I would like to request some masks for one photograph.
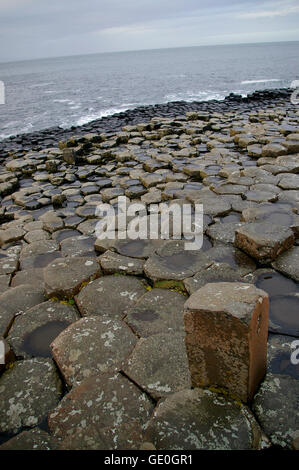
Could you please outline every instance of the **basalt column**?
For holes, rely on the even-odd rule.
[[[248,402],[253,396],[266,371],[269,302],[267,293],[250,284],[221,282],[207,284],[191,295],[185,304],[184,319],[186,335],[185,340],[192,382],[193,387],[211,387],[227,390],[232,396],[240,399],[244,402]]]

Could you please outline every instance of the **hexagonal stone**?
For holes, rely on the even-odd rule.
[[[101,190],[102,199],[104,203],[108,202],[113,199],[117,197],[125,195],[124,194],[124,190],[120,188],[109,188]]]
[[[171,333],[162,333],[143,338],[139,340],[133,352],[126,362],[122,369],[125,374],[138,385],[155,399],[161,398],[177,391],[191,387],[190,375],[188,365],[184,340],[185,334],[182,332],[175,332]]]
[[[108,274],[121,273],[135,275],[143,275],[143,267],[144,261],[136,259],[123,256],[108,250],[102,255],[98,259],[104,274]]]
[[[125,194],[128,198],[132,199],[135,198],[139,198],[143,195],[146,194],[147,190],[144,186],[140,185],[135,185],[137,186],[130,186],[125,190]]]
[[[289,190],[298,190],[299,188],[299,175],[293,175],[289,174],[287,175],[282,177],[278,185],[279,186],[284,189]]]
[[[57,448],[57,441],[51,436],[48,433],[37,427],[28,431],[24,431],[10,439],[0,446],[0,450],[10,450],[8,451],[17,450],[53,450]]]
[[[75,299],[80,312],[83,316],[105,315],[120,319],[124,316],[124,312],[129,308],[134,305],[137,300],[146,292],[144,284],[138,279],[130,276],[112,276],[103,277],[92,282],[82,289],[78,296]]]
[[[63,228],[64,224],[62,219],[56,215],[54,211],[49,211],[44,214],[40,216],[40,219],[43,223],[43,228],[48,231],[52,233],[59,229]]]
[[[69,257],[69,258],[58,259],[49,264],[44,270],[44,278],[46,293],[49,298],[54,297],[61,299],[72,299],[79,291],[83,284],[95,279],[101,275],[101,270],[96,258],[78,257],[73,258]]]
[[[64,449],[116,449],[121,450],[138,449],[143,439],[144,428],[154,408],[153,403],[146,394],[120,374],[103,374],[86,379],[65,396],[58,406],[49,416],[49,423],[50,429],[54,436],[63,440],[60,446]]]
[[[285,147],[279,144],[271,143],[262,147],[262,157],[271,157],[275,158],[280,156],[285,155],[288,153]]]
[[[252,272],[256,269],[256,265],[254,261],[248,256],[240,250],[231,245],[223,245],[219,244],[212,248],[211,248],[206,252],[210,259],[211,259],[217,263],[225,263],[229,265],[237,272],[242,276]]]
[[[66,328],[72,323],[78,320],[80,317],[76,309],[70,305],[62,304],[58,302],[48,301],[40,304],[28,310],[22,315],[16,318],[10,331],[7,339],[17,357],[25,358],[38,357],[51,357],[50,343]]]
[[[257,207],[253,208],[247,208],[243,210],[242,215],[242,219],[246,222],[252,222],[265,221],[272,224],[281,226],[285,226],[291,228],[297,238],[299,235],[299,216],[291,211],[288,207],[286,207],[282,204],[261,204]]]
[[[299,282],[299,246],[294,246],[289,250],[278,257],[272,264],[273,267],[282,273],[291,278]]]
[[[293,232],[287,227],[260,222],[261,223],[251,223],[237,229],[235,237],[235,245],[260,262],[266,264],[274,260],[282,253],[290,248],[293,244],[295,240]]]
[[[153,443],[157,450],[240,450],[261,449],[269,446],[268,441],[248,408],[240,404],[208,390],[196,389],[192,390],[182,390],[160,401],[148,425],[144,439]]]
[[[76,257],[85,257],[96,256],[94,248],[95,239],[92,237],[84,235],[74,237],[66,238],[60,242],[61,249],[61,253],[65,256]]]
[[[149,173],[151,174],[146,174],[141,176],[140,179],[141,183],[147,188],[149,188],[155,186],[160,183],[162,183],[166,180],[165,179],[162,175],[155,173]]]
[[[185,243],[182,241],[169,241],[164,244],[161,249],[158,249],[147,261],[144,266],[144,272],[154,282],[162,280],[182,280],[192,276],[197,272],[211,265],[212,261],[207,255],[207,254],[200,250],[185,250]]]
[[[40,358],[16,362],[13,367],[4,373],[0,378],[0,387],[2,399],[0,403],[0,432],[11,434],[17,433],[25,427],[30,428],[34,427],[46,418],[47,414],[51,410],[58,404],[62,391],[62,385],[52,360]]]
[[[24,240],[29,244],[37,241],[46,240],[50,238],[50,233],[44,230],[34,230],[26,233],[25,237],[24,235]]]
[[[204,213],[205,214],[209,215],[214,217],[221,216],[228,214],[231,209],[231,204],[227,201],[222,198],[222,197],[212,193],[207,194],[209,195],[202,194],[198,199],[194,200],[194,204],[202,204]]]
[[[236,230],[240,228],[244,225],[242,222],[229,222],[224,224],[222,223],[216,223],[208,227],[206,234],[213,240],[218,243],[230,244],[234,243]]]
[[[146,204],[156,204],[161,202],[162,198],[162,194],[160,190],[156,189],[154,190],[152,190],[141,196],[141,201]]]
[[[96,205],[88,204],[84,204],[86,205],[80,206],[78,207],[75,212],[79,217],[88,218],[94,218],[96,214]]]
[[[274,374],[268,373],[253,401],[253,410],[266,434],[267,434],[273,444],[285,448],[291,449],[293,441],[299,437],[299,431],[298,427],[299,413],[298,401],[299,391],[299,382],[298,377],[295,379],[286,375]]]
[[[44,290],[38,286],[29,285],[29,283],[9,289],[0,296],[0,303],[1,307],[0,314],[0,335],[5,336],[7,333],[13,321],[14,317],[23,313],[27,310],[35,305],[39,304],[45,300]]]
[[[126,239],[124,240],[116,240],[113,246],[118,253],[124,256],[135,258],[139,258],[143,259],[147,258],[155,252],[159,248],[165,244],[164,240],[139,239],[135,240]]]
[[[18,258],[14,256],[5,256],[2,258],[1,256],[0,261],[0,276],[14,273],[17,270],[18,266]]]
[[[22,269],[42,268],[46,266],[53,260],[62,256],[59,251],[59,247],[58,243],[53,240],[45,240],[31,243],[23,247],[20,254],[20,268]]]
[[[33,268],[31,269],[30,269],[19,271],[13,276],[11,283],[11,287],[16,287],[23,284],[31,284],[39,287],[44,290],[43,268]]]
[[[146,293],[138,300],[134,306],[129,309],[126,313],[125,321],[135,333],[140,337],[146,337],[160,333],[167,333],[184,329],[183,315],[184,305],[186,298],[183,294],[165,289],[161,289],[155,288]]]
[[[223,282],[242,282],[242,279],[239,273],[233,268],[229,265],[225,263],[213,263],[212,265],[205,269],[199,272],[194,276],[183,281],[186,289],[189,294],[191,294],[208,283]]]
[[[222,282],[207,284],[189,297],[185,304],[184,317],[186,336],[185,340],[193,387],[211,386],[226,389],[232,396],[237,397],[246,402],[250,400],[264,376],[266,371],[267,338],[268,332],[268,314],[269,302],[267,293],[250,284]]]
[[[87,377],[112,370],[114,371],[119,370],[121,364],[132,351],[137,341],[136,337],[126,324],[116,319],[90,317],[82,319],[74,323],[62,332],[53,342],[51,346],[53,356],[59,368],[67,383],[71,386],[77,385],[83,381]]]
[[[265,191],[252,189],[243,194],[246,199],[246,200],[255,202],[259,203],[266,202],[274,202],[278,199],[277,192],[275,192]]]
[[[9,228],[5,230],[0,230],[0,247],[6,244],[17,241],[23,238],[26,232],[21,228],[17,227],[15,228]]]
[[[233,195],[243,194],[248,190],[247,186],[234,184],[225,183],[216,187],[212,190],[217,194],[222,195],[226,194]]]

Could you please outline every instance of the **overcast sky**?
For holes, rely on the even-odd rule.
[[[299,40],[299,0],[142,0],[0,0],[0,62],[6,61],[46,57],[64,56],[78,54],[202,45],[226,44]]]

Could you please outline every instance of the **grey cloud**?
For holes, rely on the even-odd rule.
[[[271,40],[280,40],[282,35],[278,31],[294,31],[282,36],[286,40],[296,36],[299,14],[294,7],[298,6],[297,0],[272,1],[248,0],[171,0],[9,0],[0,0],[0,61],[28,58],[78,54],[83,53],[130,49],[138,49],[156,47],[176,47],[182,45],[206,44],[210,37],[218,37],[221,42],[226,42],[235,37],[234,42],[238,42],[238,34],[241,42],[246,35],[250,38],[254,32],[267,37]],[[275,12],[270,23],[265,12]],[[279,14],[279,9],[285,10],[283,19]],[[287,14],[289,8],[293,15]],[[176,35],[178,30],[182,36]]]

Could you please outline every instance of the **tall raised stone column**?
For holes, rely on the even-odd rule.
[[[209,283],[191,295],[184,305],[184,319],[186,336],[185,341],[192,383],[193,387],[213,387],[227,390],[231,396],[238,398],[244,402],[248,402],[253,396],[266,371],[268,324],[269,301],[267,293],[250,284],[221,282],[222,283]]]

